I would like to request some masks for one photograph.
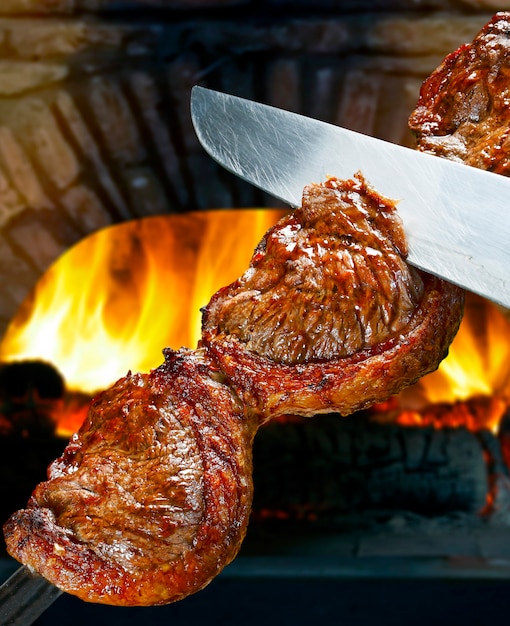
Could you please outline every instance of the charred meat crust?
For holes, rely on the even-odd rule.
[[[461,289],[429,275],[423,275],[425,289],[423,297],[411,320],[403,332],[374,347],[343,358],[293,365],[281,364],[249,352],[242,343],[233,338],[211,343],[208,348],[212,356],[219,364],[245,403],[255,411],[262,423],[285,413],[306,416],[334,411],[346,415],[386,399],[435,369],[448,352],[448,348],[458,329],[464,307],[464,293]]]
[[[359,174],[355,180],[341,181],[334,179],[304,189],[302,207],[282,219],[267,234],[255,252],[249,269],[241,278],[215,294],[203,312],[202,341],[247,406],[263,421],[282,414],[310,415],[334,411],[348,414],[387,398],[436,368],[445,356],[462,318],[464,292],[460,288],[416,270],[405,262],[406,246],[401,223],[393,203],[377,194]]]
[[[149,374],[128,375],[95,399],[86,421],[64,452],[49,468],[49,480],[36,488],[26,508],[13,515],[5,525],[4,532],[9,552],[63,590],[88,601],[117,605],[155,605],[175,601],[201,589],[237,554],[246,530],[252,501],[251,452],[255,424],[246,417],[244,409],[203,352],[166,350],[166,362]]]
[[[484,27],[471,43],[462,46],[448,56],[423,84],[417,105],[409,120],[409,125],[416,135],[418,149],[473,166],[505,175],[510,175],[510,166],[508,142],[509,135],[510,65],[510,13],[498,13]]]

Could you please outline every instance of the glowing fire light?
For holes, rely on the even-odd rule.
[[[468,294],[464,316],[459,331],[450,347],[448,357],[442,361],[437,371],[422,378],[416,385],[401,393],[399,397],[400,405],[406,412],[401,419],[401,423],[424,423],[430,406],[452,405],[450,425],[456,425],[463,421],[468,427],[475,428],[475,423],[480,427],[490,428],[495,431],[503,414],[507,408],[510,400],[510,322],[509,315],[494,304],[472,294]],[[477,404],[486,407],[482,415],[477,410],[470,419],[460,417],[469,410],[469,400],[478,399]],[[463,408],[459,402],[468,403]],[[438,416],[442,411],[436,410]]]
[[[508,320],[496,306],[473,296],[468,301],[464,318],[458,334],[451,348],[449,357],[440,365],[439,374],[423,379],[422,383],[427,390],[430,402],[462,400],[478,395],[489,395],[506,390],[510,381],[510,325]],[[441,377],[444,382],[440,384]]]
[[[200,334],[200,307],[204,306],[216,290],[237,278],[246,268],[254,248],[268,228],[278,220],[284,211],[251,209],[201,212],[139,219],[104,229],[83,240],[59,258],[44,275],[11,323],[0,345],[0,360],[4,362],[27,359],[39,359],[52,363],[64,376],[68,388],[92,394],[107,387],[130,370],[145,372],[161,364],[163,347],[195,347]]]

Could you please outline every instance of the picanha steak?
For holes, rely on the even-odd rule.
[[[348,413],[390,395],[438,365],[456,331],[462,312],[462,290],[407,266],[405,241],[395,208],[360,176],[350,181],[331,180],[305,188],[302,207],[275,225],[261,241],[245,274],[213,296],[203,315],[203,338],[196,350],[165,351],[165,363],[148,374],[130,374],[95,399],[87,419],[60,459],[49,467],[49,480],[36,488],[26,508],[14,514],[4,527],[9,553],[65,590],[86,600],[122,605],[145,605],[172,602],[200,589],[236,555],[244,536],[251,506],[251,451],[254,434],[261,423],[285,412],[307,415],[332,411]],[[497,14],[472,43],[451,54],[425,84],[409,125],[417,132],[419,149],[505,174],[508,170],[510,125],[507,109],[510,69],[510,14]]]
[[[49,467],[49,480],[36,487],[26,509],[14,514],[5,525],[6,540],[12,554],[63,590],[88,601],[117,605],[156,605],[178,600],[202,588],[236,555],[247,527],[252,501],[252,476],[251,453],[255,422],[247,418],[243,406],[225,383],[224,377],[202,351],[165,350],[165,363],[148,374],[129,374],[96,398],[80,431],[73,436],[63,455]]]
[[[510,149],[509,145],[510,129],[509,103],[510,99],[510,13],[497,13],[481,31],[471,44],[466,44],[448,56],[423,84],[417,105],[409,121],[410,128],[415,132],[418,140],[418,149],[473,166],[508,176],[510,172]]]
[[[14,514],[3,527],[9,553],[67,592],[86,600],[118,605],[153,605],[175,601],[202,588],[237,554],[247,529],[252,499],[252,441],[258,426],[272,416],[284,412],[307,414],[330,411],[349,412],[388,396],[435,367],[444,356],[461,320],[463,291],[436,278],[417,272],[405,263],[406,243],[394,205],[371,189],[360,176],[350,181],[331,180],[305,188],[303,206],[273,226],[256,250],[249,270],[239,281],[216,294],[204,312],[203,344],[195,350],[165,351],[165,364],[147,374],[129,374],[96,398],[83,425],[60,457],[50,466],[48,480],[36,488],[26,508]]]
[[[436,368],[445,355],[459,325],[463,310],[464,292],[456,286],[414,269],[406,263],[407,246],[401,224],[394,203],[373,191],[360,174],[355,180],[341,181],[332,179],[305,188],[301,207],[279,221],[266,235],[255,251],[249,268],[241,278],[215,294],[204,311],[202,341],[245,403],[265,421],[279,415],[292,414],[305,416],[335,411],[345,415],[384,400]]]

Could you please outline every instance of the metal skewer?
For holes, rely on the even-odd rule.
[[[24,566],[20,566],[0,587],[0,626],[30,626],[63,592],[39,575],[31,572]]]

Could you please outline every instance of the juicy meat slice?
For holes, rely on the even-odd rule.
[[[246,417],[244,409],[213,365],[201,351],[167,351],[165,364],[148,374],[129,374],[95,399],[86,421],[60,457],[49,467],[49,480],[36,487],[26,509],[17,512],[6,523],[4,530],[9,553],[62,589],[87,601],[118,605],[154,605],[174,601],[202,588],[236,555],[246,531],[252,500],[251,453],[255,424]]]
[[[272,228],[256,250],[251,267],[240,280],[216,294],[204,312],[204,345],[195,350],[165,351],[165,363],[148,374],[130,374],[94,399],[86,420],[63,453],[49,468],[48,480],[37,486],[26,508],[15,513],[3,527],[9,553],[63,590],[87,601],[129,606],[155,605],[176,601],[204,587],[238,552],[247,529],[252,499],[252,441],[259,424],[281,412],[307,414],[337,410],[346,413],[384,398],[438,365],[459,323],[463,292],[407,266],[405,237],[393,204],[370,189],[360,175],[355,181],[331,181],[305,189],[303,206]]]
[[[371,190],[360,175],[355,181],[332,180],[305,188],[303,206],[271,228],[257,249],[250,267],[243,277],[214,296],[204,312],[203,344],[195,350],[165,351],[165,363],[148,374],[130,374],[94,399],[86,420],[63,453],[49,468],[48,480],[37,486],[26,508],[15,513],[3,527],[8,553],[62,589],[87,601],[129,606],[157,605],[175,601],[201,589],[236,556],[246,532],[252,500],[252,443],[257,427],[269,417],[282,413],[310,414],[329,411],[350,412],[384,398],[438,365],[459,323],[463,297],[459,289],[407,266],[405,238],[394,205]]]
[[[14,514],[3,528],[9,553],[64,590],[85,600],[120,605],[148,605],[172,602],[201,589],[236,555],[246,531],[252,498],[251,455],[253,436],[260,423],[285,412],[303,415],[335,411],[347,414],[384,399],[436,368],[445,355],[461,320],[464,295],[462,289],[407,266],[405,238],[393,203],[375,193],[359,175],[353,182],[332,180],[305,188],[302,206],[267,232],[243,277],[215,294],[203,313],[203,345],[196,351],[165,351],[166,363],[149,374],[129,375],[97,398],[84,425],[63,454],[49,469],[49,480],[36,488],[27,508]],[[474,42],[450,55],[425,84],[409,125],[417,132],[419,149],[508,175],[509,63],[510,14],[499,14],[484,28]]]
[[[203,311],[202,341],[246,404],[259,414],[261,421],[286,413],[306,415],[335,411],[347,414],[383,400],[437,367],[446,354],[462,317],[464,294],[461,289],[417,270],[406,264],[407,247],[401,223],[394,204],[369,187],[359,174],[355,180],[343,181],[332,178],[321,184],[313,184],[305,188],[301,207],[282,219],[268,232],[255,251],[248,270],[235,282],[217,292]]]
[[[416,134],[418,142],[418,149],[483,169],[506,175],[510,175],[510,13],[498,13],[484,27],[471,43],[462,46],[447,57],[423,84],[417,106],[410,118],[409,125]]]
[[[236,282],[213,298],[204,314],[204,330],[209,340],[212,332],[237,339],[251,352],[283,364],[295,364],[346,356],[371,347],[400,332],[406,325],[423,293],[423,283],[418,273],[404,261],[407,248],[401,223],[393,205],[374,193],[361,178],[344,182],[332,178],[320,185],[310,185],[304,189],[302,207],[282,219],[266,236],[256,250],[249,270]]]

